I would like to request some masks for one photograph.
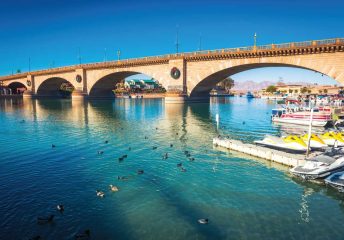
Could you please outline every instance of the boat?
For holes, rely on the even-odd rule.
[[[344,192],[344,171],[340,171],[342,172],[337,172],[332,174],[325,179],[325,183],[335,188],[341,192]]]
[[[247,91],[246,97],[249,98],[255,98],[255,96],[249,91],[248,93]]]
[[[301,139],[298,137],[293,135],[282,138],[274,136],[268,135],[267,134],[263,140],[254,141],[256,144],[269,147],[274,149],[283,150],[287,152],[302,153],[306,152],[307,150],[307,146],[305,142]]]
[[[344,146],[344,140],[341,136],[343,135],[333,132],[327,132],[325,133],[320,135],[320,138],[329,146]]]
[[[310,124],[310,120],[311,112],[306,111],[294,112],[287,112],[286,109],[273,109],[272,114],[272,121],[276,123],[287,123],[301,125],[308,125]],[[332,120],[331,114],[326,113],[322,112],[313,112],[312,122],[312,126],[319,127],[323,127],[329,124]]]
[[[325,153],[314,157],[306,161],[303,166],[297,166],[290,169],[291,174],[302,178],[306,180],[312,180],[326,177],[336,172],[344,170],[344,153],[342,148],[339,149],[331,149],[331,151]]]
[[[328,145],[319,137],[315,134],[311,134],[310,143],[310,147],[313,149],[322,149],[327,147]],[[307,134],[305,134],[300,137],[305,143],[308,143],[308,139],[309,135]]]

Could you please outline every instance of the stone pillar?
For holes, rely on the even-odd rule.
[[[82,99],[86,97],[87,95],[87,79],[86,70],[81,68],[75,70],[75,79],[73,80],[73,84],[75,88],[72,94],[72,99]]]
[[[29,74],[28,73],[26,83],[25,85],[27,86],[27,90],[23,93],[23,98],[32,98],[36,95],[35,92],[35,79],[33,75]]]
[[[180,103],[185,102],[188,97],[187,94],[187,82],[186,78],[187,74],[186,75],[187,68],[186,70],[187,65],[185,60],[184,58],[180,58],[178,59],[171,59],[169,62],[169,78],[167,82],[167,90],[165,99],[165,103]]]

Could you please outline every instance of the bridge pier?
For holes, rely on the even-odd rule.
[[[74,99],[79,99],[77,100],[82,99],[88,98],[88,94],[80,90],[76,90],[76,88],[72,93],[71,97],[74,101]]]

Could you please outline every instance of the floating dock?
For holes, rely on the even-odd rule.
[[[292,167],[300,165],[304,165],[306,157],[304,154],[294,154],[268,148],[268,147],[259,146],[254,144],[245,143],[241,141],[237,140],[222,138],[213,138],[213,144],[217,146],[223,147],[228,149],[243,153],[253,156],[261,158],[267,160],[275,162]],[[311,154],[314,155],[315,153]]]

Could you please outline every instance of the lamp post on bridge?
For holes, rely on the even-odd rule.
[[[179,52],[179,44],[180,46],[179,41],[179,27],[177,24],[176,28],[177,26],[176,39],[176,44],[175,42],[176,50],[177,55]]]
[[[117,53],[118,63],[120,60],[121,51],[119,50],[117,50]]]
[[[256,50],[257,42],[257,35],[255,32],[254,37],[254,50]]]

